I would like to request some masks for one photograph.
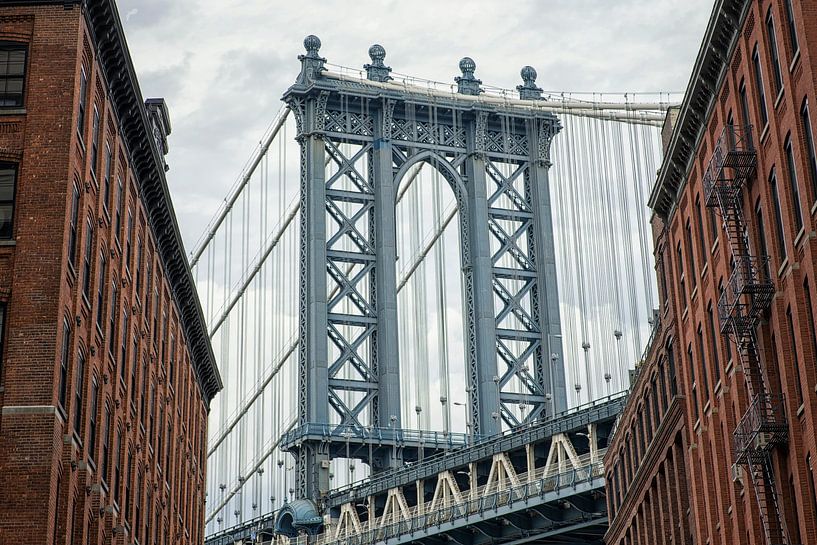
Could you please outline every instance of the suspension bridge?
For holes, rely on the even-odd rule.
[[[527,65],[515,91],[487,86],[476,78],[474,60],[463,58],[453,85],[398,74],[385,64],[385,48],[372,46],[362,71],[331,64],[320,55],[320,39],[308,36],[296,81],[283,95],[284,103],[189,257],[226,387],[212,407],[208,456],[207,543],[304,541],[312,543],[525,542],[550,538],[576,542],[599,542],[607,524],[601,461],[634,368],[652,331],[655,293],[647,196],[661,157],[660,126],[678,97],[667,94],[620,95],[553,92],[536,87],[537,72]]]

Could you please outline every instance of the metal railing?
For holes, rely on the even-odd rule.
[[[727,330],[730,319],[751,318],[758,317],[768,306],[774,293],[774,286],[769,274],[769,256],[735,256],[735,267],[718,302],[719,315],[722,331]]]
[[[388,445],[421,444],[429,448],[444,448],[449,449],[462,447],[468,444],[469,436],[463,433],[417,430],[397,428],[368,427],[364,426],[318,423],[306,423],[290,430],[282,436],[282,444],[286,446],[294,444],[305,439],[352,441],[369,441],[373,440]]]
[[[711,157],[704,174],[703,179],[705,201],[707,206],[718,206],[717,193],[723,196],[724,192],[731,192],[732,198],[736,195],[745,180],[755,172],[757,162],[756,151],[753,144],[752,135],[752,125],[740,126],[742,125],[726,124],[713,148]],[[732,169],[731,176],[725,176],[723,171],[727,168]]]
[[[757,394],[746,412],[738,423],[734,432],[734,452],[737,463],[746,463],[754,459],[758,455],[762,455],[776,445],[783,443],[787,440],[787,424],[785,418],[784,398],[782,394]]]
[[[549,429],[555,433],[569,431],[570,425],[560,426],[560,421],[573,417],[584,415],[591,419],[596,412],[602,411],[610,405],[615,405],[609,416],[615,416],[626,402],[628,391],[622,391],[599,399],[555,414],[547,420],[514,427],[492,436],[474,438],[474,442],[467,447],[461,447],[451,452],[443,452],[424,458],[424,460],[386,473],[374,475],[338,488],[331,492],[329,498],[331,504],[335,499],[344,501],[358,489],[365,490],[367,495],[395,486],[402,482],[413,481],[428,473],[427,469],[437,472],[444,470],[444,466],[455,467],[459,459],[471,459],[468,455],[471,449],[479,449],[483,453],[501,452],[508,448],[508,440],[518,437],[522,443],[531,435],[539,435]]]

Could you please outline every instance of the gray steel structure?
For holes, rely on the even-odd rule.
[[[472,59],[462,58],[456,92],[445,98],[388,85],[390,68],[384,65],[385,50],[377,44],[369,49],[368,81],[352,81],[326,73],[325,59],[319,55],[320,39],[308,35],[297,81],[283,96],[297,120],[301,172],[298,424],[281,444],[297,456],[297,496],[321,501],[329,491],[329,459],[342,454],[350,439],[368,447],[346,455],[372,461],[374,471],[397,468],[413,442],[395,438],[401,429],[396,270],[397,259],[395,201],[401,181],[412,166],[425,162],[437,169],[455,194],[459,213],[466,335],[469,418],[475,438],[496,435],[502,427],[522,424],[510,406],[526,405],[525,422],[543,419],[567,407],[548,178],[551,141],[561,127],[555,115],[534,107],[542,92],[535,85],[536,71],[525,66],[519,100],[507,105],[473,99],[482,92]],[[337,284],[338,293],[329,298],[328,280]]]

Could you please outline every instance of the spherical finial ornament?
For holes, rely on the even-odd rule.
[[[464,75],[471,74],[475,73],[476,66],[475,61],[469,57],[465,57],[460,60],[459,65],[460,69]]]
[[[522,78],[525,83],[534,83],[537,77],[537,73],[535,69],[531,66],[525,66],[521,69],[520,74]]]
[[[385,48],[379,44],[374,44],[369,48],[368,53],[373,63],[377,65],[382,64],[385,58],[386,54]]]
[[[308,54],[313,55],[317,55],[319,50],[321,46],[321,41],[317,36],[313,35],[308,35],[304,40],[303,44]]]

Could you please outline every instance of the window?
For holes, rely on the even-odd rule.
[[[746,140],[747,149],[753,149],[752,131],[751,128],[752,124],[749,109],[749,101],[745,81],[741,80],[739,88],[739,93],[741,112],[741,121],[743,125],[744,133]]]
[[[659,365],[658,379],[659,381],[659,389],[661,397],[661,406],[662,412],[665,412],[668,405],[666,386],[666,381],[665,372],[666,374],[665,363],[663,359]]]
[[[141,271],[142,263],[142,257],[143,249],[141,237],[137,237],[136,263],[135,264],[135,285],[136,295],[139,300],[141,295],[142,279]]]
[[[126,239],[125,264],[125,269],[129,272],[131,267],[132,259],[132,241],[134,225],[133,224],[133,215],[131,210],[128,210],[127,225]]]
[[[795,233],[799,232],[803,225],[802,211],[801,206],[800,197],[793,152],[793,148],[791,138],[791,133],[786,138],[784,146],[785,151],[790,184],[791,197],[793,210],[793,214],[796,229]]]
[[[697,384],[695,378],[695,374],[692,344],[689,344],[687,352],[688,362],[690,373],[690,381],[691,387],[694,421],[699,420],[699,411],[697,389]]]
[[[137,383],[136,384],[138,360],[138,340],[135,335],[132,342],[131,367],[129,400],[134,405]]]
[[[782,73],[780,63],[773,18],[771,7],[770,7],[767,13],[766,20],[766,27],[768,35],[769,49],[773,66],[774,74],[775,93],[779,94],[783,86]]]
[[[812,505],[813,515],[815,517],[817,517],[817,490],[815,490],[815,475],[814,466],[811,455],[809,454],[806,459],[806,463],[808,470],[808,476],[810,497]]]
[[[111,183],[112,153],[109,144],[106,143],[105,150],[105,163],[103,185],[103,207],[106,212],[110,209],[111,187]]]
[[[17,170],[15,165],[4,163],[0,163],[0,239],[11,239],[13,235],[13,224],[15,204],[16,184],[16,180]]]
[[[99,137],[100,119],[99,113],[95,104],[93,112],[91,153],[90,156],[91,163],[90,167],[92,176],[96,181],[97,177],[97,170],[98,148]]]
[[[687,219],[685,229],[685,243],[689,269],[690,273],[690,286],[694,291],[697,281],[697,273],[695,264],[694,253],[692,238],[692,231],[690,221],[691,220]]]
[[[702,386],[704,390],[703,395],[703,400],[708,401],[710,396],[709,373],[706,355],[706,347],[703,334],[703,326],[699,323],[697,331],[698,341],[698,347],[701,370]]]
[[[710,301],[707,308],[707,315],[711,349],[715,381],[718,382],[720,379],[720,365],[718,353],[716,328],[715,327],[715,321],[712,301]]]
[[[129,327],[129,315],[127,309],[123,309],[122,318],[123,328],[122,326],[120,349],[120,360],[121,364],[120,371],[120,378],[124,384],[126,375],[127,359],[127,338]]]
[[[793,58],[799,50],[799,46],[793,9],[791,0],[785,0],[785,7],[788,31],[792,55]]]
[[[110,407],[106,402],[103,424],[102,446],[101,463],[102,461],[101,476],[106,483],[109,482],[109,462],[108,458],[109,452],[110,430],[110,422],[111,418]]]
[[[170,387],[173,387],[174,375],[174,367],[176,355],[176,341],[175,336],[171,334],[170,347],[169,373],[169,383]]]
[[[727,361],[732,361],[731,344],[731,340],[729,336],[724,336],[723,339],[724,348],[726,353]],[[723,300],[724,292],[723,279],[721,278],[718,284],[718,288],[719,300]],[[766,267],[768,267],[768,262],[766,262]]]
[[[105,294],[104,292],[106,284],[106,270],[107,264],[104,249],[99,254],[99,268],[97,290],[96,313],[96,324],[100,331],[102,331],[103,325],[103,317]]]
[[[70,358],[71,330],[68,322],[65,318],[63,325],[63,333],[61,353],[60,379],[59,386],[59,404],[65,411],[67,398],[69,356]]]
[[[708,253],[706,237],[704,229],[700,198],[698,197],[695,202],[695,209],[700,249],[702,266],[707,263]]]
[[[679,285],[679,289],[684,307],[686,307],[687,303],[687,298],[683,265],[683,261],[682,250],[680,241],[677,246],[677,261],[676,263],[678,271]]]
[[[790,305],[786,310],[787,324],[788,322],[790,344],[792,351],[791,353],[793,361],[792,366],[792,372],[794,376],[794,380],[797,405],[799,406],[803,404],[803,396],[799,365],[799,356],[797,347],[796,332],[793,321],[793,318]]]
[[[159,414],[157,430],[156,437],[157,442],[156,455],[157,464],[161,467],[158,468],[161,470],[163,450],[164,424],[164,404],[160,398],[159,403]]]
[[[172,429],[171,416],[169,411],[167,417],[167,425],[165,441],[164,462],[164,467],[166,468],[165,479],[166,481],[170,481],[169,475],[171,471],[169,463],[170,449],[169,447],[171,442],[172,433]]]
[[[113,501],[118,504],[120,499],[121,473],[121,450],[122,442],[121,429],[117,429],[117,431],[113,462],[114,460],[113,469]]]
[[[88,218],[86,226],[86,233],[85,250],[83,258],[83,295],[86,300],[90,301],[91,277],[91,273],[92,247],[94,226],[92,218]]]
[[[773,168],[769,183],[771,196],[773,200],[775,219],[776,233],[778,248],[778,257],[779,261],[778,266],[781,266],[787,255],[786,252],[784,236],[784,229],[782,215],[782,211],[777,184],[776,174]]]
[[[153,291],[153,257],[149,249],[148,249],[146,257],[146,264],[147,268],[146,275],[146,285],[145,298],[147,299]],[[146,312],[147,310],[146,320],[150,319],[151,314],[155,315],[155,308],[151,313],[151,309],[150,305],[146,305]],[[154,344],[157,333],[154,327],[151,331],[153,338]]]
[[[68,253],[69,263],[74,270],[76,269],[78,225],[79,199],[79,189],[76,183],[74,183],[73,187],[70,222],[69,225],[69,230]]]
[[[762,71],[757,43],[755,44],[752,59],[755,76],[755,82],[761,117],[760,118],[764,127],[768,122],[768,113],[763,82]]]
[[[117,189],[117,203],[115,215],[115,236],[117,241],[119,241],[121,236],[121,220],[123,201],[124,196],[123,185],[121,178],[118,178]]]
[[[5,339],[5,329],[6,315],[7,307],[5,303],[0,303],[0,372],[2,372],[3,353],[4,349]]]
[[[86,122],[86,109],[87,93],[88,79],[85,67],[83,65],[81,68],[78,114],[77,131],[81,141],[84,139],[84,135]]]
[[[114,277],[111,283],[111,298],[109,316],[109,322],[110,326],[109,335],[109,351],[115,359],[116,320],[118,313],[117,305],[118,301],[118,287],[116,278]]]
[[[801,123],[802,123],[808,157],[809,175],[811,183],[813,195],[812,201],[817,201],[817,153],[815,150],[815,144],[810,119],[809,108],[807,99],[804,99],[800,111]]]
[[[155,408],[155,387],[152,383],[150,389],[148,421],[147,432],[148,442],[153,443],[154,422]]]
[[[142,359],[141,388],[140,401],[140,423],[144,424],[145,420],[146,410],[146,399],[148,376],[147,360],[144,356]]]
[[[135,501],[134,532],[136,541],[140,542],[142,537],[141,518],[141,501],[143,477],[140,470],[137,474],[135,497]]]
[[[758,256],[765,258],[764,265],[764,272],[767,279],[771,278],[769,256],[765,233],[765,229],[763,215],[759,198],[755,207],[755,216],[757,232],[758,250]]]
[[[5,108],[18,108],[23,107],[23,95],[25,79],[25,70],[27,51],[24,44],[4,43],[0,42],[0,107]]]
[[[817,331],[815,331],[815,324],[809,285],[807,278],[803,283],[804,295],[804,303],[806,307],[806,315],[809,326],[809,333],[811,338],[812,350],[812,357],[811,361],[817,362]]]
[[[81,432],[82,419],[83,399],[84,376],[85,368],[85,353],[79,352],[77,360],[77,377],[75,385],[74,416],[74,430],[78,436]]]
[[[126,463],[125,472],[124,505],[124,518],[126,523],[129,522],[131,511],[130,512],[131,504],[130,498],[131,482],[131,476],[133,460],[133,452],[129,448]]]
[[[91,385],[90,398],[89,430],[88,435],[88,454],[91,459],[95,458],[97,432],[97,402],[99,391],[97,380],[94,378]]]

